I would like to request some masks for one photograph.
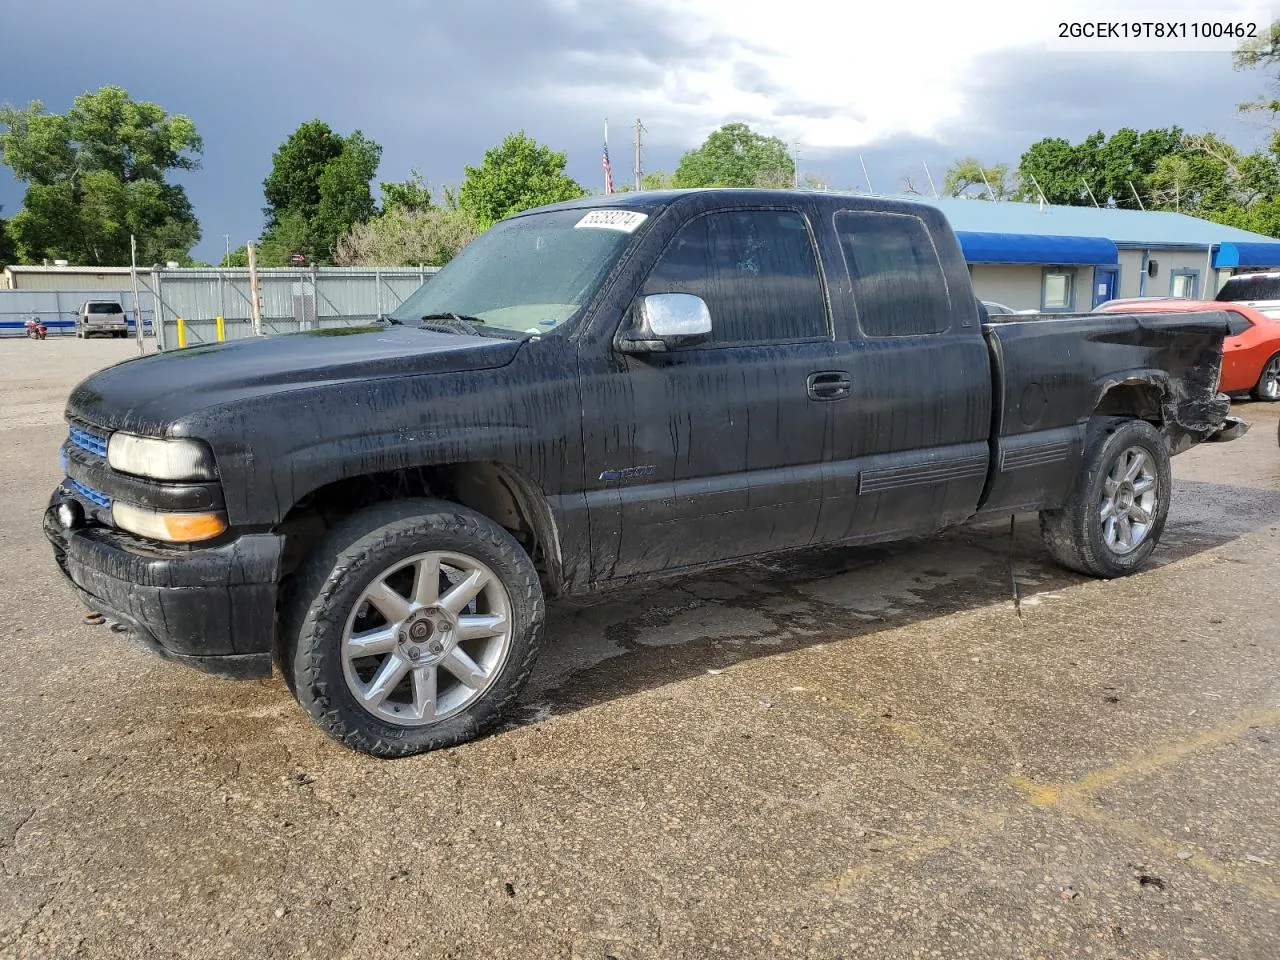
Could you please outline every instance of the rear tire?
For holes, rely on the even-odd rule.
[[[350,517],[330,531],[297,573],[285,603],[280,663],[296,699],[328,736],[354,750],[385,758],[402,757],[463,743],[495,727],[527,681],[541,644],[544,602],[538,575],[528,555],[508,531],[475,511],[444,501],[417,499],[382,503]]]
[[[1082,467],[1062,508],[1040,512],[1042,540],[1056,561],[1067,568],[1096,577],[1113,578],[1128,575],[1142,569],[1156,547],[1167,519],[1171,490],[1170,456],[1160,433],[1147,421],[1100,417],[1091,424]]]
[[[1280,399],[1280,353],[1276,353],[1267,360],[1263,367],[1258,382],[1250,393],[1254,400],[1274,402]]]

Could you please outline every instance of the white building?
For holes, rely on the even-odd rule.
[[[1050,312],[1086,312],[1105,300],[1143,296],[1181,296],[1211,299],[1229,276],[1245,270],[1280,267],[1280,240],[1173,212],[1045,205],[960,198],[908,198],[941,209],[952,223],[969,266],[977,296],[1018,309],[1035,309]]]

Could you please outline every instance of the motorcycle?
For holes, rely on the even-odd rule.
[[[47,335],[47,327],[38,319],[28,319],[24,324],[26,335],[29,339],[45,340]]]

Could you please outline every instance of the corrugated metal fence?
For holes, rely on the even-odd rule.
[[[440,269],[435,267],[407,268],[370,268],[315,267],[258,269],[258,282],[262,311],[262,333],[269,334],[364,324],[389,314]],[[179,269],[154,269],[151,280],[159,306],[158,348],[167,349],[252,336],[252,312],[248,269]]]
[[[134,305],[132,292],[115,290],[0,290],[0,336],[24,336],[26,320],[37,318],[45,323],[51,335],[74,335],[76,318],[82,302],[96,300],[119,302],[127,314],[131,336],[134,328]],[[145,332],[150,332],[154,316],[152,293],[140,279],[140,303]]]

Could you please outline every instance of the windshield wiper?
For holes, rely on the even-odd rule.
[[[483,335],[476,325],[485,326],[485,321],[478,317],[453,313],[433,313],[421,317],[423,328],[439,332],[454,333],[460,332],[475,336]]]

